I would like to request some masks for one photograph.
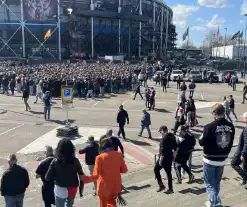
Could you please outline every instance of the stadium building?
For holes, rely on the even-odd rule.
[[[163,1],[157,0],[0,0],[0,57],[9,57],[30,59],[35,58],[46,59],[44,58],[59,59],[68,58],[70,55],[82,57],[88,56],[93,57],[101,57],[107,55],[122,55],[130,57],[141,57],[148,56],[166,58],[168,52],[174,49],[177,35],[172,21],[173,17],[173,12]]]

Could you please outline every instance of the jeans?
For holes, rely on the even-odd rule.
[[[5,207],[23,207],[24,194],[19,194],[21,195],[13,196],[4,196],[5,202]]]
[[[105,89],[104,85],[103,87],[100,87],[100,94],[103,98],[105,90]]]
[[[139,133],[139,136],[142,136],[143,130],[146,128],[148,132],[148,137],[151,138],[152,136],[151,135],[151,131],[149,125],[141,125],[141,129]]]
[[[230,116],[230,112],[227,110],[225,113],[225,117],[231,122],[232,122],[232,120]]]
[[[49,121],[50,117],[51,106],[45,106],[44,109],[44,117],[46,121],[47,117]]]
[[[70,198],[62,198],[55,196],[55,206],[58,207],[72,207],[74,203],[74,197]]]
[[[208,196],[208,199],[211,204],[211,207],[216,207],[221,205],[221,200],[219,195],[220,191],[220,184],[222,177],[224,169],[224,166],[213,166],[206,163],[205,162],[203,166],[204,178],[204,182]]]
[[[31,97],[33,94],[33,85],[31,86],[29,86],[29,90]]]
[[[193,99],[194,92],[194,89],[190,89],[190,92],[189,97],[190,95]]]

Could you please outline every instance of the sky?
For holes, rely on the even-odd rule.
[[[245,28],[247,17],[242,15],[247,14],[247,0],[163,0],[167,5],[173,9],[173,22],[176,26],[176,30],[178,34],[178,38],[177,45],[179,46],[183,44],[182,37],[188,26],[190,27],[190,35],[189,39],[197,46],[202,46],[206,34],[210,31],[217,31],[219,26],[220,35],[224,36],[227,27],[227,34],[232,35],[239,30],[245,30]]]

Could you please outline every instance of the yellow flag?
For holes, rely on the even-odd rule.
[[[46,33],[44,37],[44,40],[48,39],[51,35],[51,29],[49,29]]]

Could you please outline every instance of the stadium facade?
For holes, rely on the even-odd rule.
[[[130,57],[134,56],[139,57],[148,56],[166,58],[167,52],[174,49],[177,35],[172,21],[173,17],[173,12],[163,1],[157,0],[0,0],[0,57],[35,58],[47,58],[60,59],[65,58],[72,54],[76,56],[90,56],[94,57],[108,55],[117,55],[121,54]],[[44,39],[45,35],[50,38]]]

